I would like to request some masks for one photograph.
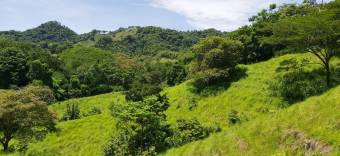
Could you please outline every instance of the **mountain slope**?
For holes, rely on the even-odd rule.
[[[172,123],[179,119],[185,119],[196,118],[205,125],[214,127],[218,126],[223,129],[221,133],[214,134],[207,139],[189,144],[182,147],[169,150],[163,155],[274,155],[296,155],[310,153],[332,154],[335,155],[339,154],[340,137],[339,139],[340,129],[339,130],[340,117],[339,109],[340,102],[340,87],[335,88],[320,96],[311,98],[303,102],[295,104],[286,110],[279,107],[288,103],[282,97],[274,96],[271,84],[275,82],[278,75],[277,68],[280,67],[281,62],[292,59],[302,60],[307,57],[312,63],[317,61],[311,54],[293,54],[275,58],[268,61],[246,66],[242,65],[241,68],[246,69],[244,76],[236,82],[232,82],[229,86],[218,88],[202,94],[197,94],[193,92],[189,82],[167,89],[166,93],[170,100],[171,105],[167,112],[168,116],[168,120]],[[235,126],[229,125],[228,120],[228,114],[233,111],[237,111],[242,123]],[[339,69],[340,58],[335,58],[332,63],[335,69]],[[311,64],[305,68],[312,71],[321,67],[315,64]]]
[[[220,88],[215,88],[200,94],[193,92],[189,81],[174,87],[167,88],[164,92],[169,97],[170,107],[167,112],[169,123],[174,124],[177,119],[185,119],[196,118],[206,126],[219,127],[223,130],[203,140],[190,143],[181,147],[168,150],[162,155],[262,155],[300,155],[307,154],[335,155],[339,154],[340,136],[340,107],[340,85],[322,94],[308,99],[285,109],[277,107],[286,103],[281,97],[273,96],[270,86],[279,74],[276,70],[282,61],[294,58],[301,60],[305,58],[316,61],[310,54],[295,54],[278,57],[265,62],[249,65],[238,66],[243,72],[238,80]],[[67,103],[78,103],[81,111],[86,113],[94,106],[99,107],[103,110],[102,114],[83,118],[78,120],[62,122],[58,124],[60,132],[48,135],[44,141],[30,145],[28,155],[97,155],[102,155],[103,146],[110,139],[110,135],[114,132],[114,120],[106,109],[116,100],[123,100],[123,96],[118,93],[113,93],[71,100],[50,106],[50,109],[57,112],[59,118],[64,114]],[[238,111],[242,123],[234,125],[228,125],[228,113],[233,110]],[[336,58],[332,61],[338,70],[340,58]],[[307,68],[315,69],[321,67],[318,65],[311,65]]]
[[[179,148],[170,150],[165,155],[215,155],[314,155],[339,155],[340,153],[340,94],[340,85],[320,96],[313,97],[303,102],[297,104],[285,110],[281,110],[267,116],[263,116],[250,122],[229,128],[220,133],[215,134],[204,140],[191,143]]]

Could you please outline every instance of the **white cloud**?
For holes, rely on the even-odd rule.
[[[199,29],[212,28],[223,30],[232,30],[237,28],[248,23],[248,18],[253,15],[254,15],[261,9],[268,8],[269,4],[273,3],[294,2],[294,0],[149,0],[150,5],[154,7],[166,9],[177,13],[186,17],[188,23]]]

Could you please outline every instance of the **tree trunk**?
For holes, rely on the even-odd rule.
[[[325,70],[326,74],[326,83],[328,88],[331,87],[331,72],[330,65],[331,67],[330,61],[334,55],[333,51],[327,50],[329,49],[323,49],[325,50],[320,52],[320,53],[317,51],[312,51],[312,55],[313,53],[321,62]]]
[[[331,72],[330,69],[329,64],[327,64],[325,69],[326,71],[326,79],[327,87],[331,87],[331,83],[330,85],[331,81],[330,83]]]
[[[9,149],[9,140],[5,140],[2,144],[3,145],[3,149],[4,151],[8,151]]]
[[[3,150],[6,151],[10,150],[9,149],[9,143],[12,138],[11,134],[5,133],[4,137],[0,140],[0,142],[3,146]]]

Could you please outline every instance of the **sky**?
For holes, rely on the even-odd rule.
[[[224,31],[229,31],[234,30],[243,25],[248,24],[248,18],[255,14],[262,9],[268,8],[269,4],[274,3],[278,4],[289,3],[298,3],[302,0],[0,0],[0,31],[7,30],[18,30],[23,31],[37,26],[48,21],[58,21],[67,26],[78,33],[83,33],[88,32],[94,29],[105,30],[115,30],[121,27],[136,26],[157,26],[179,30],[198,30],[212,28]]]

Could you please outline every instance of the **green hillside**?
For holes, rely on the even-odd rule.
[[[295,104],[286,110],[279,107],[283,103],[287,103],[280,97],[276,97],[271,94],[270,85],[278,74],[275,70],[279,67],[280,62],[293,58],[300,59],[310,56],[304,54],[298,54],[294,55],[287,55],[272,59],[268,61],[251,65],[241,67],[247,69],[246,76],[237,82],[232,83],[227,90],[217,91],[212,95],[202,96],[192,93],[188,82],[166,90],[172,104],[168,111],[168,118],[170,122],[185,118],[196,118],[205,124],[210,126],[214,126],[218,125],[223,127],[223,131],[213,135],[202,141],[191,143],[180,148],[170,150],[164,155],[277,155],[295,155],[311,153],[324,155],[330,153],[336,155],[340,153],[339,122],[339,118],[340,88],[337,87],[320,96],[310,98],[303,102]],[[228,126],[228,113],[232,110],[239,112],[242,123],[235,126]],[[332,63],[338,68],[339,58]],[[308,69],[318,68],[318,66],[310,65]],[[189,109],[193,102],[195,106],[194,109]]]
[[[321,96],[313,97],[305,101],[295,105],[285,110],[281,110],[277,112],[262,116],[249,122],[229,128],[220,133],[215,134],[204,140],[191,143],[179,148],[173,149],[163,155],[251,155],[314,155],[340,155],[340,129],[339,125],[340,121],[340,117],[338,111],[340,108],[340,87],[336,87]]]
[[[339,118],[340,90],[339,86],[328,91],[319,96],[309,98],[286,109],[278,107],[285,101],[281,98],[271,95],[270,85],[275,79],[278,74],[276,70],[282,61],[294,58],[299,60],[311,56],[307,54],[295,54],[278,57],[265,62],[249,65],[239,66],[247,72],[238,81],[231,83],[229,87],[224,87],[199,94],[192,92],[189,81],[167,89],[163,92],[169,96],[170,106],[167,112],[169,122],[173,123],[178,119],[196,118],[206,126],[219,127],[223,130],[212,135],[206,139],[187,144],[181,147],[168,150],[164,155],[264,155],[295,155],[311,153],[324,155],[329,154],[335,155],[339,154],[340,137]],[[48,135],[45,140],[29,147],[28,154],[35,155],[47,154],[56,155],[101,155],[104,144],[109,140],[114,128],[114,120],[106,110],[113,101],[124,98],[118,93],[112,93],[97,96],[71,100],[49,106],[60,117],[65,110],[67,103],[78,103],[81,111],[86,112],[95,106],[104,110],[102,114],[88,117],[84,117],[78,120],[63,122],[59,123],[60,132]],[[228,124],[228,114],[232,109],[240,113],[241,123],[233,126]],[[319,68],[319,65],[308,65],[307,69]],[[340,60],[336,58],[333,63],[337,68]]]
[[[91,108],[96,107],[100,108],[102,110],[102,114],[92,116],[84,117],[80,119],[62,122],[61,122],[56,126],[60,129],[58,132],[50,134],[41,142],[34,144],[30,145],[27,155],[58,155],[69,156],[80,155],[85,156],[102,155],[103,150],[102,148],[109,140],[113,132],[115,122],[114,120],[108,111],[108,108],[114,101],[124,99],[122,95],[118,93],[111,93],[90,97],[70,100],[60,103],[55,104],[50,106],[50,109],[56,112],[59,118],[66,109],[66,105],[69,103],[78,103],[81,113],[87,113]]]
[[[87,69],[93,65],[97,63],[108,62],[113,62],[114,58],[112,53],[99,49],[92,47],[85,47],[77,46],[79,47],[72,48],[65,51],[60,54],[60,56],[61,60],[65,63],[65,67],[68,71],[72,72],[76,72],[77,69],[82,70]]]

